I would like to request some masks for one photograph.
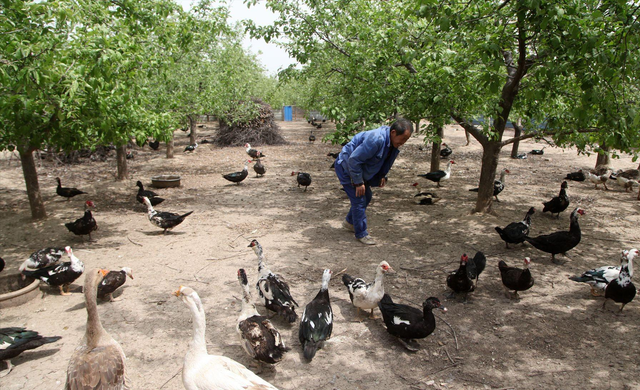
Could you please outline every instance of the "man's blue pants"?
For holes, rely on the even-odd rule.
[[[370,185],[365,185],[365,195],[357,198],[355,194],[356,190],[352,183],[346,184],[342,184],[344,181],[350,180],[348,175],[344,171],[341,165],[335,164],[335,170],[337,175],[340,180],[344,190],[350,199],[351,205],[349,212],[346,217],[346,221],[354,226],[355,236],[358,239],[368,235],[367,224],[366,209],[372,198],[372,193]]]

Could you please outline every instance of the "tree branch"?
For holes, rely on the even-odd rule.
[[[408,73],[414,74],[418,73],[414,66],[410,63],[399,63],[394,65],[396,67],[404,67],[410,72]]]
[[[501,147],[503,147],[517,141],[519,141],[536,137],[543,137],[549,135],[559,135],[565,133],[559,130],[544,130],[542,131],[534,131],[530,133],[524,134],[518,137],[515,137],[500,143]],[[566,134],[569,134],[574,132],[581,133],[592,133],[597,132],[601,130],[600,128],[587,128],[583,129],[579,129],[575,131],[567,131]],[[518,125],[514,124],[514,128]],[[520,130],[524,132],[523,128]]]
[[[488,142],[487,136],[482,133],[481,130],[458,115],[452,112],[450,114],[453,119],[462,127],[463,127],[465,131],[469,132],[477,141],[483,145]]]

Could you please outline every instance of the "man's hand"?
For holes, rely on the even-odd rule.
[[[356,185],[356,189],[355,193],[356,197],[361,197],[365,195],[365,187],[364,183],[357,186]]]
[[[386,178],[382,178],[380,182],[380,183],[379,187],[381,188],[385,187],[386,183]]]

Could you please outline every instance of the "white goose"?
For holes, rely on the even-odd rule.
[[[173,294],[181,299],[191,311],[193,322],[193,337],[189,344],[189,347],[184,359],[182,378],[185,390],[276,390],[278,389],[249,370],[241,364],[227,357],[215,355],[209,355],[207,351],[205,337],[206,320],[203,305],[197,293],[189,287],[182,286]]]

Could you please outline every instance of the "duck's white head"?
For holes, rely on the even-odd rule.
[[[393,268],[385,261],[382,261],[378,266],[378,270],[382,273],[393,273],[395,272]]]
[[[132,279],[134,279],[132,272],[132,269],[128,267],[124,267],[120,270],[123,271],[124,271],[127,276]]]

